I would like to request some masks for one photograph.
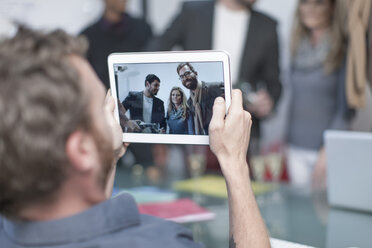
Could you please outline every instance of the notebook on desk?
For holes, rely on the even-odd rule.
[[[372,175],[372,133],[327,130],[324,135],[326,151],[327,164],[328,201],[331,206],[351,209],[372,212],[372,187],[371,183]]]
[[[270,240],[271,248],[314,248],[314,247],[301,244],[288,241],[284,240],[277,239],[273,238],[270,238]]]

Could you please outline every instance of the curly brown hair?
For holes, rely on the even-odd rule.
[[[24,27],[20,27],[17,34],[12,38],[0,42],[0,173],[0,214],[10,218],[20,218],[19,213],[22,209],[32,203],[48,201],[59,188],[66,177],[66,166],[69,162],[65,152],[65,144],[70,134],[78,128],[85,128],[90,129],[90,117],[88,111],[88,99],[80,81],[78,72],[69,60],[69,55],[84,56],[87,46],[86,39],[73,37],[60,30],[47,33],[33,31]]]

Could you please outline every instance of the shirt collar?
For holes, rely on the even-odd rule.
[[[42,246],[43,245],[52,245],[68,243],[86,240],[109,233],[115,230],[121,229],[140,224],[140,216],[135,202],[132,196],[124,193],[117,196],[116,197],[98,204],[79,214],[58,220],[37,222],[31,221],[11,221],[3,218],[3,230],[6,236],[18,244]]]

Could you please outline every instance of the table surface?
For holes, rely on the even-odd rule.
[[[309,193],[306,189],[296,188],[286,184],[278,183],[275,190],[255,197],[268,230],[271,237],[316,247],[347,247],[351,246],[362,247],[372,247],[372,214],[331,208],[328,206],[326,192]],[[192,199],[200,205],[215,213],[216,217],[213,220],[183,224],[192,230],[195,240],[203,243],[208,247],[223,248],[228,247],[229,218],[228,213],[228,204],[227,199],[212,197],[197,193],[188,193],[176,192],[178,197],[188,197]],[[118,168],[116,177],[115,186],[119,188],[128,188],[146,185],[154,185],[161,188],[171,189],[170,185],[175,181],[164,178],[156,183],[152,183],[143,176],[133,175],[132,171]]]

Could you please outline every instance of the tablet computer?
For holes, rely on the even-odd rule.
[[[195,51],[191,52],[163,52],[141,53],[113,53],[108,58],[111,93],[116,101],[115,115],[123,130],[123,141],[134,143],[158,143],[181,144],[209,144],[208,129],[212,114],[214,99],[219,96],[225,97],[227,110],[230,105],[231,99],[231,86],[229,58],[225,52],[219,51]]]

